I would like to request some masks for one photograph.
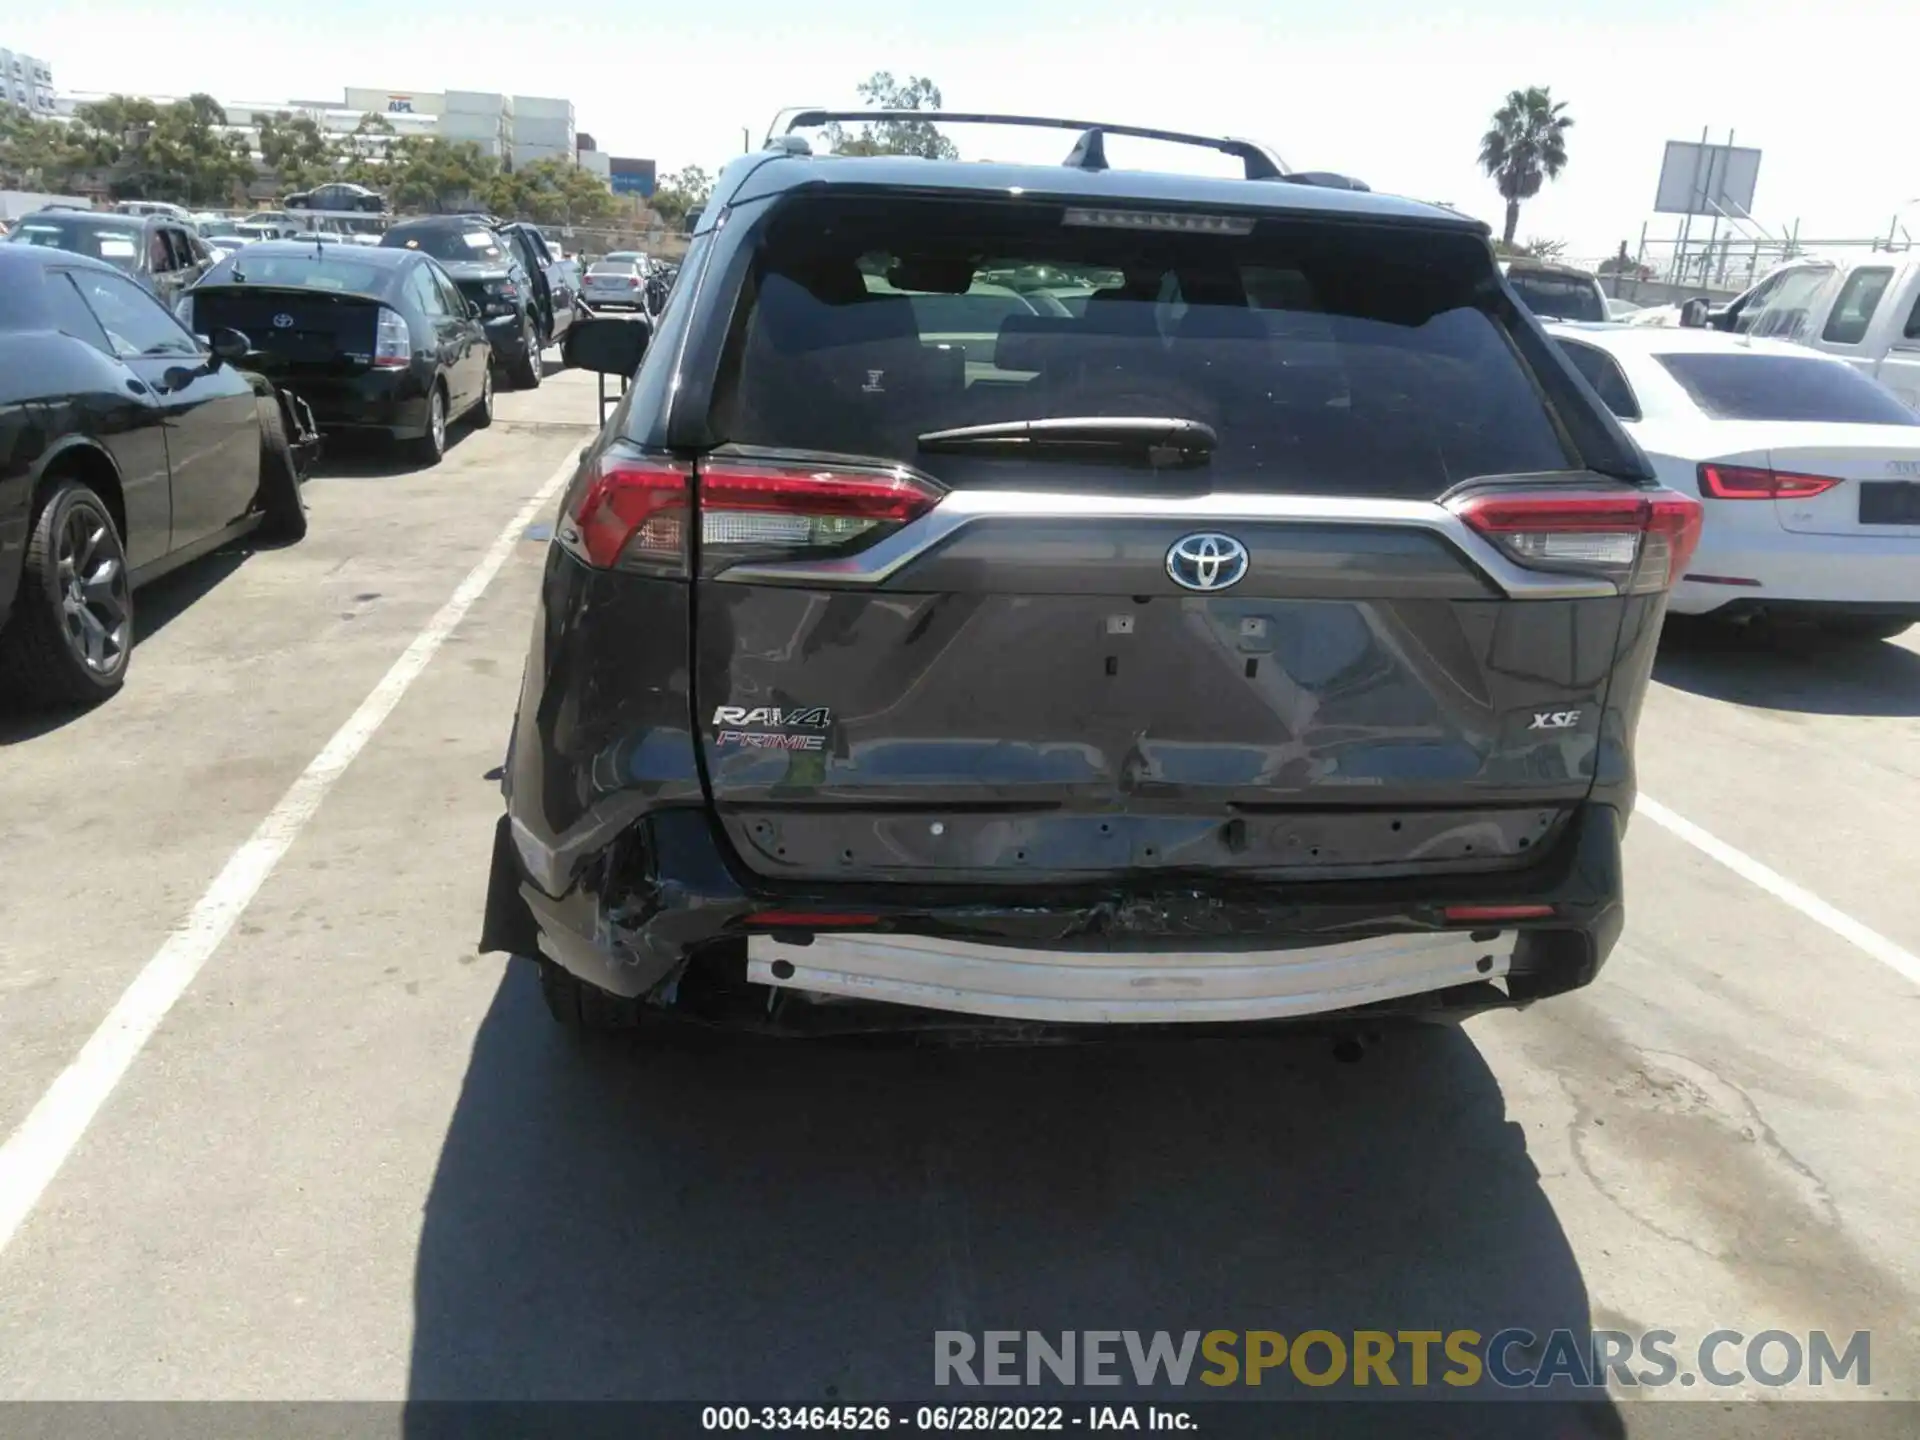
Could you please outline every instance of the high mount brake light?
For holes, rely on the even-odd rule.
[[[1516,563],[1531,569],[1599,575],[1612,580],[1630,594],[1664,591],[1682,574],[1699,541],[1702,513],[1700,502],[1677,492],[1662,489],[1637,492],[1482,491],[1454,502],[1450,508],[1473,529],[1494,543]]]
[[[1070,207],[1063,214],[1062,224],[1069,227],[1121,229],[1244,236],[1252,233],[1255,223],[1252,217],[1171,211],[1132,210],[1104,208]]]
[[[1845,483],[1839,478],[1780,472],[1768,468],[1702,463],[1698,468],[1698,485],[1701,496],[1721,500],[1762,500],[1811,498]]]
[[[689,556],[689,515],[700,514],[700,546],[711,570],[769,554],[788,558],[837,553],[906,523],[931,508],[944,492],[927,480],[898,469],[865,470],[792,463],[701,462],[698,473],[684,462],[609,450],[558,526],[556,542],[592,567],[686,575]]]

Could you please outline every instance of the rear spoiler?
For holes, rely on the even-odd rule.
[[[1207,148],[1240,160],[1247,180],[1270,180],[1362,191],[1370,189],[1363,181],[1329,172],[1292,171],[1275,151],[1260,142],[1242,138],[1211,136],[1131,125],[1009,113],[882,109],[836,110],[805,106],[780,111],[769,130],[764,148],[796,152],[805,146],[786,138],[796,130],[843,122],[936,124],[941,123],[993,124],[1079,131],[1079,138],[1062,163],[1069,167],[1098,172],[1110,168],[1105,153],[1105,136],[1114,135]]]

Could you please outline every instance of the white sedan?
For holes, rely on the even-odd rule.
[[[1809,620],[1852,638],[1888,638],[1920,620],[1920,416],[1845,362],[1798,346],[1705,330],[1607,324],[1554,324],[1547,327],[1561,349],[1645,451],[1666,486],[1699,494],[1705,514],[1700,546],[1668,603],[1671,612],[1741,620],[1764,617]]]

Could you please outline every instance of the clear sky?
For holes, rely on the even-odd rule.
[[[346,85],[433,91],[454,88],[569,97],[603,150],[655,158],[665,172],[693,162],[713,169],[787,104],[854,104],[856,82],[878,68],[935,79],[949,108],[1033,110],[1261,137],[1295,167],[1348,171],[1380,189],[1450,203],[1499,225],[1502,202],[1474,164],[1479,135],[1507,89],[1546,84],[1576,118],[1568,170],[1522,213],[1519,237],[1558,237],[1587,258],[1636,240],[1652,200],[1664,140],[1698,138],[1704,125],[1764,151],[1754,212],[1769,229],[1838,238],[1884,233],[1896,209],[1920,196],[1920,149],[1912,74],[1920,45],[1920,0],[1838,0],[1822,5],[1764,0],[1430,0],[1342,0],[1309,6],[1256,0],[895,0],[711,0],[690,4],[542,4],[519,0],[311,0],[307,3],[190,5],[169,21],[136,0],[58,0],[42,7],[8,6],[0,43],[47,58],[60,90],[206,91],[227,101],[338,97]],[[965,156],[1055,159],[1063,137],[1023,141],[956,131]],[[1654,217],[1655,234],[1672,235],[1677,217]],[[1115,163],[1146,160],[1113,147]],[[1904,218],[1920,235],[1920,204]]]

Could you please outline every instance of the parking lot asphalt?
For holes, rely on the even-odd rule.
[[[1914,1062],[1920,987],[1897,967],[1920,948],[1920,636],[1847,650],[1670,634],[1640,729],[1643,812],[1629,837],[1629,931],[1595,988],[1523,1011],[1390,1038],[1358,1063],[1337,1063],[1323,1038],[980,1051],[727,1043],[659,1049],[574,1043],[547,1019],[528,968],[474,952],[502,759],[552,507],[526,508],[591,433],[592,380],[560,373],[537,392],[503,395],[494,428],[461,436],[433,471],[335,456],[311,484],[312,534],[297,547],[220,554],[141,595],[141,637],[125,693],[77,719],[0,714],[0,1122],[13,1134],[66,1072],[105,1086],[0,1179],[0,1208],[30,1190],[0,1262],[0,1398],[885,1398],[927,1394],[935,1329],[1578,1329],[1872,1331],[1872,1395],[1920,1396],[1920,1069]],[[171,943],[205,950],[142,1046],[95,1033],[217,883],[233,924]],[[234,856],[276,815],[266,869],[235,880]]]

